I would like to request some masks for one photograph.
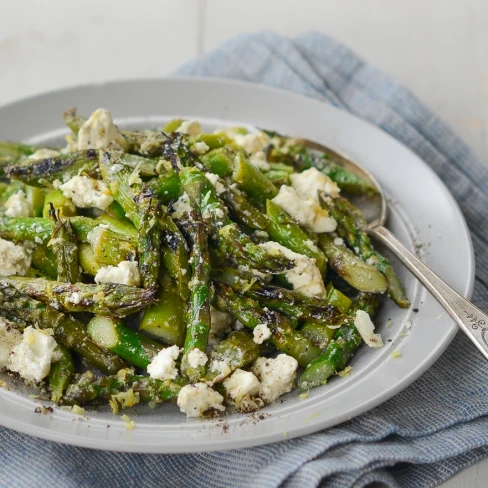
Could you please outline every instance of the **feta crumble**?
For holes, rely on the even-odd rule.
[[[7,200],[4,205],[6,209],[5,215],[9,217],[34,217],[34,209],[32,203],[26,198],[26,194],[21,189],[19,191],[11,195]]]
[[[236,133],[228,130],[227,135],[238,145],[244,148],[244,149],[248,155],[252,155],[264,150],[268,146],[269,142],[269,137],[263,132],[250,133],[245,135]]]
[[[76,305],[80,303],[81,301],[81,297],[80,293],[76,292],[74,292],[68,297],[68,301]]]
[[[340,190],[336,183],[332,181],[329,177],[315,168],[311,168],[300,173],[295,173],[290,175],[291,185],[302,198],[311,199],[318,204],[319,202],[319,192],[323,192],[327,195],[334,197],[339,196]]]
[[[261,385],[257,377],[251,372],[245,371],[241,369],[237,369],[230,377],[223,382],[226,392],[226,399],[229,404],[235,404],[238,408],[244,398],[248,396],[248,402],[252,397],[257,395],[260,389]]]
[[[252,370],[260,382],[259,397],[266,403],[274,403],[279,397],[293,389],[298,365],[297,361],[293,358],[285,354],[280,354],[275,358],[269,358],[261,357],[257,359],[253,366]]]
[[[178,371],[176,367],[176,361],[180,353],[180,350],[178,346],[174,345],[174,346],[169,347],[162,350],[155,356],[147,367],[147,372],[151,378],[162,380],[175,379],[178,374]]]
[[[95,149],[99,149],[107,147],[111,142],[116,142],[125,147],[125,140],[114,124],[111,114],[108,110],[101,108],[93,112],[91,116],[81,127],[78,133],[78,150]]]
[[[177,219],[181,219],[185,213],[189,213],[191,211],[190,200],[188,195],[185,191],[172,206],[173,210],[171,217]]]
[[[177,400],[177,404],[180,408],[180,411],[184,413],[189,417],[201,417],[206,412],[211,409],[222,411],[225,411],[225,407],[222,405],[224,398],[220,394],[204,383],[195,383],[197,384],[185,385],[180,391]]]
[[[215,189],[218,195],[225,191],[225,189],[224,185],[220,182],[220,178],[218,175],[211,173],[205,173],[205,176],[210,182]]]
[[[199,366],[203,366],[207,363],[208,359],[207,355],[204,352],[197,348],[194,348],[188,355],[188,362],[191,368],[198,368]]]
[[[192,149],[194,153],[201,155],[206,153],[210,149],[208,145],[204,142],[197,142],[193,145]]]
[[[369,314],[362,310],[358,310],[354,320],[354,324],[366,344],[370,347],[375,348],[380,348],[384,346],[383,341],[381,335],[374,333],[374,325],[370,318]]]
[[[0,238],[0,277],[5,277],[17,275],[22,276],[26,275],[31,265],[31,255],[28,250],[21,246]]]
[[[271,331],[265,323],[260,323],[262,324],[257,324],[253,330],[253,341],[257,344],[261,344],[266,340],[270,338],[272,334]]]
[[[138,263],[135,261],[122,261],[116,266],[111,265],[100,268],[94,278],[96,283],[116,283],[134,286],[140,286],[141,282],[141,277],[139,272]]]
[[[270,165],[266,160],[266,156],[264,152],[265,151],[259,151],[249,157],[249,161],[257,168],[262,171],[269,171],[270,169]]]
[[[231,315],[225,312],[222,312],[210,305],[211,327],[209,337],[209,344],[214,345],[222,338],[225,333],[230,332],[231,328],[232,320],[233,320]]]
[[[299,294],[311,297],[315,296],[320,297],[324,297],[326,292],[322,277],[320,271],[315,263],[315,259],[296,253],[281,245],[273,241],[269,241],[259,245],[273,253],[284,255],[287,258],[294,261],[295,265],[291,270],[287,270],[283,273],[288,281]]]
[[[46,148],[36,150],[33,154],[29,155],[27,159],[34,160],[36,160],[52,158],[56,157],[60,155],[60,152],[55,150]]]
[[[34,383],[38,383],[49,374],[51,364],[57,345],[53,337],[44,331],[36,329],[31,326],[29,326],[24,329],[21,342],[12,348],[9,358],[8,369],[14,372],[18,372],[23,379]]]
[[[336,237],[333,242],[337,246],[343,246],[344,244],[344,240],[342,238],[338,237]]]
[[[337,222],[330,216],[327,211],[319,206],[313,199],[305,197],[301,197],[294,188],[286,185],[281,185],[278,195],[271,200],[296,220],[298,224],[310,231],[315,233],[334,232],[337,226]]]
[[[59,187],[65,197],[70,198],[77,207],[84,208],[88,208],[93,207],[105,210],[114,200],[104,181],[90,178],[86,176],[75,176]]]
[[[22,334],[15,326],[15,324],[13,324],[2,317],[0,317],[0,369],[7,367],[9,361],[9,357],[12,349],[22,341]]]
[[[197,135],[201,133],[201,126],[199,122],[195,120],[189,121],[191,120],[186,120],[182,122],[182,124],[174,131],[181,133],[191,135]]]

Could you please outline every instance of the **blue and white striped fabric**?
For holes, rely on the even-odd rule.
[[[344,487],[362,487],[373,481],[380,481],[391,487],[431,487],[448,478],[460,469],[488,456],[488,369],[485,362],[463,335],[459,334],[446,352],[434,366],[410,387],[383,405],[345,424],[305,437],[253,449],[193,455],[145,455],[98,452],[34,439],[6,429],[0,429],[0,485],[5,486],[94,486],[115,487],[122,486],[249,487],[276,487],[297,488],[321,486]],[[441,176],[459,203],[472,233],[477,263],[474,302],[480,306],[488,304],[488,239],[484,234],[488,212],[488,169],[479,163],[466,145],[441,121],[406,90],[380,71],[365,63],[347,48],[320,34],[308,34],[292,40],[268,33],[238,37],[210,54],[183,67],[178,74],[232,78],[271,85],[323,100],[368,120],[394,136],[415,152]]]

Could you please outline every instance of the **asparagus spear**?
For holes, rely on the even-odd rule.
[[[308,390],[316,387],[325,384],[329,378],[346,366],[348,362],[362,342],[362,339],[354,324],[354,316],[356,310],[364,310],[372,317],[378,306],[378,295],[365,293],[360,293],[353,309],[349,322],[337,330],[333,341],[327,347],[325,351],[312,362],[299,379],[298,383],[301,390]]]
[[[261,307],[258,302],[236,294],[228,287],[222,284],[216,284],[216,295],[215,304],[218,309],[230,313],[244,325],[249,328],[253,328],[262,323],[267,324],[271,330],[272,334],[271,340],[277,349],[295,358],[301,366],[306,366],[320,354],[320,350],[313,345],[311,341],[293,329],[288,319],[277,313]]]
[[[21,181],[31,186],[52,188],[55,180],[66,181],[74,176],[81,174],[96,176],[96,171],[98,164],[98,158],[97,151],[91,149],[60,155],[55,157],[36,160],[29,160],[5,167],[5,174],[7,178]]]
[[[44,204],[42,212],[42,218],[49,218],[49,213],[51,205],[58,211],[61,217],[70,217],[75,216],[77,212],[76,208],[71,199],[66,197],[61,190],[55,189],[47,192],[44,198]]]
[[[51,204],[50,217],[53,229],[51,239],[48,244],[55,254],[57,265],[57,277],[58,281],[68,283],[75,283],[80,281],[80,274],[78,256],[78,249],[75,236],[69,220],[59,218],[53,206]]]
[[[66,389],[74,376],[75,370],[74,362],[71,354],[65,347],[58,344],[57,349],[61,356],[59,360],[52,364],[49,372],[48,379],[51,392],[51,400],[55,403],[59,403]]]
[[[101,348],[90,339],[83,324],[74,319],[64,315],[56,310],[22,294],[3,280],[0,284],[0,309],[5,315],[14,319],[34,324],[41,328],[53,328],[56,340],[67,348],[73,350],[79,354],[95,367],[100,370],[109,374],[113,374],[126,366],[125,362],[115,355]]]
[[[80,283],[65,283],[39,278],[9,277],[2,280],[13,286],[21,292],[47,305],[59,307],[63,312],[87,312],[105,316],[124,317],[143,309],[154,302],[154,291],[131,286],[113,283],[88,284]]]
[[[371,261],[385,277],[388,283],[388,292],[391,299],[398,305],[403,308],[408,308],[410,304],[403,287],[389,261],[375,250],[367,233],[363,230],[367,225],[363,215],[348,201],[341,197],[336,198],[321,198],[322,203],[329,213],[338,223],[337,232],[348,244],[354,251],[359,256],[365,261]]]
[[[192,365],[189,357],[195,349],[206,352],[211,325],[210,320],[210,297],[211,293],[210,282],[210,261],[208,251],[208,242],[200,209],[202,198],[202,184],[201,173],[195,168],[182,169],[180,174],[184,190],[190,195],[191,209],[188,224],[188,232],[192,245],[190,260],[192,275],[189,285],[190,295],[190,303],[187,313],[187,328],[183,355],[181,363],[181,371],[192,383],[205,375],[206,365]]]
[[[103,348],[119,356],[135,366],[145,369],[162,348],[160,344],[144,335],[125,326],[120,320],[109,317],[95,316],[90,322],[87,327],[88,333],[94,342]]]
[[[175,380],[160,380],[128,373],[124,378],[122,375],[101,377],[97,378],[92,373],[88,372],[77,378],[77,381],[69,386],[62,400],[62,404],[73,405],[84,405],[89,404],[94,405],[107,404],[116,394],[132,391],[133,395],[138,395],[139,399],[153,405],[164,402],[175,401],[179,392],[186,382],[182,377]]]

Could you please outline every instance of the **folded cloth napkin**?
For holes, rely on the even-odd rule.
[[[431,487],[448,478],[460,469],[488,456],[488,368],[485,361],[463,334],[458,334],[448,349],[432,368],[408,388],[389,401],[361,416],[336,427],[309,436],[251,449],[189,455],[146,455],[100,452],[34,439],[6,429],[0,430],[0,485],[5,486],[115,486],[256,487],[362,487],[376,480],[392,487]],[[471,230],[477,262],[477,273],[473,301],[479,305],[488,304],[488,239],[482,232],[487,228],[488,202],[488,168],[480,164],[469,149],[449,128],[407,91],[390,78],[363,61],[347,48],[320,34],[307,34],[292,40],[269,33],[237,37],[213,52],[183,67],[178,74],[231,78],[267,84],[326,101],[368,120],[400,140],[431,166],[448,186],[460,205]]]

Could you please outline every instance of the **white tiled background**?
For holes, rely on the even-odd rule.
[[[289,36],[313,29],[322,31],[349,45],[367,60],[384,69],[410,88],[417,96],[451,124],[470,145],[484,162],[488,164],[488,0],[161,0],[85,0],[76,2],[63,0],[0,0],[0,104],[33,94],[70,85],[116,79],[159,77],[170,73],[183,63],[215,47],[223,41],[239,33],[268,28]],[[448,482],[447,487],[488,486],[488,463],[481,464]]]

